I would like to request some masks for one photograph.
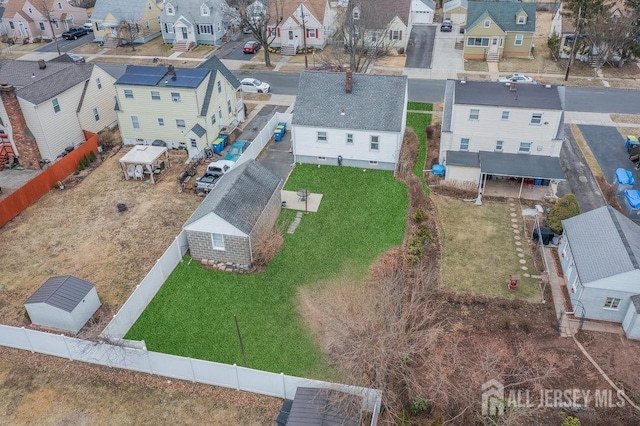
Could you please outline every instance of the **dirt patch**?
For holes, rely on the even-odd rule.
[[[129,57],[124,58],[116,57],[97,57],[91,60],[91,63],[123,64],[130,65],[143,65],[156,66],[160,64],[152,59]],[[171,64],[177,67],[188,68],[196,68],[201,62],[191,60],[187,61],[186,60],[174,59],[160,58],[161,64],[165,66]]]
[[[78,47],[79,48],[73,49],[73,53],[80,54],[90,55],[91,54],[96,54],[104,50],[104,47],[101,47],[99,43],[93,42],[95,43],[88,43]]]
[[[610,117],[614,122],[623,123],[640,124],[640,115],[620,114],[610,114]]]
[[[626,127],[618,126],[617,129],[625,141],[628,135],[632,135],[640,137],[640,128],[634,127]]]
[[[244,93],[243,95],[243,99],[247,101],[267,101],[271,98],[271,94],[267,93]]]
[[[401,70],[378,69],[372,69],[370,73],[372,74],[385,75],[403,75],[403,71]]]
[[[203,59],[207,57],[217,50],[217,46],[204,45],[202,44],[197,46],[191,50],[184,52],[180,54],[179,58],[203,58]]]
[[[485,72],[489,72],[488,65],[488,63],[483,61],[465,61],[464,64],[464,71]]]
[[[135,44],[135,50],[133,50],[132,46],[122,46],[111,49],[105,54],[107,55],[143,56],[149,56],[158,57],[169,56],[173,45],[164,43],[163,38],[162,37],[158,37],[143,44]]]
[[[391,67],[403,69],[406,61],[406,55],[401,55],[397,54],[395,55],[388,55],[380,58],[375,61],[374,67]]]
[[[570,127],[575,139],[578,146],[582,152],[588,165],[595,177],[602,177],[603,173],[596,159],[595,158],[581,132],[576,124],[571,124]]]

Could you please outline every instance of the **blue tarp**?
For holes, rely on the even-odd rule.
[[[640,191],[638,190],[627,190],[625,193],[625,199],[632,209],[640,209]]]
[[[618,168],[617,170],[616,168],[616,182],[620,184],[633,186],[635,184],[633,175],[631,171],[626,170],[622,168]]]

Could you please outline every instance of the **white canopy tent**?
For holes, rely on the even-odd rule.
[[[164,169],[171,167],[169,159],[167,147],[140,145],[136,145],[119,160],[126,180],[133,179],[139,179],[143,180],[148,176],[150,183],[156,183],[156,176],[160,174]]]

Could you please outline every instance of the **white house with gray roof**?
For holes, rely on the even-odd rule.
[[[575,316],[589,319],[609,321],[621,323],[628,337],[640,340],[640,321],[637,316],[640,311],[640,226],[610,206],[605,206],[562,221],[564,231],[558,250],[565,281]]]
[[[177,45],[183,44],[187,48],[200,44],[215,45],[220,44],[231,25],[231,16],[230,9],[224,0],[167,0],[160,18],[163,42]]]
[[[127,31],[122,31],[122,27],[133,26],[137,29],[131,33],[136,36],[134,43],[144,43],[161,35],[159,19],[165,3],[161,0],[97,0],[91,16],[95,41],[110,44],[113,48],[120,43],[120,39],[128,39],[131,34]]]
[[[401,76],[345,73],[305,71],[301,73],[292,124],[294,162],[395,170],[401,148],[406,125],[407,89],[407,76]]]
[[[448,183],[474,187],[482,192],[485,186],[493,180],[514,178],[524,182],[525,178],[547,185],[554,185],[565,178],[558,159],[564,138],[564,86],[525,84],[511,86],[496,82],[448,80],[445,87],[444,108],[440,142],[439,163],[446,166],[445,179]]]
[[[244,266],[253,265],[254,255],[261,233],[274,226],[276,220],[281,208],[281,179],[272,172],[254,160],[250,160],[234,167],[224,175],[186,222],[183,228],[186,232],[191,256],[198,260],[204,259],[216,262],[229,262]]]

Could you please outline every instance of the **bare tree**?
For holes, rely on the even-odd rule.
[[[117,32],[118,38],[121,42],[121,44],[128,44],[132,47],[132,51],[136,51],[135,45],[135,41],[140,38],[145,36],[147,32],[146,26],[139,22],[133,19],[122,18],[118,24]]]
[[[59,45],[58,39],[54,29],[53,24],[59,20],[54,16],[54,11],[49,6],[46,0],[40,0],[40,2],[37,6],[44,19],[50,30],[52,38],[56,46],[56,49],[59,56],[62,55]]]
[[[632,56],[632,50],[637,44],[636,36],[637,26],[636,27],[638,17],[633,12],[626,16],[613,17],[608,14],[603,14],[593,17],[586,23],[584,37],[587,42],[587,48],[591,49],[591,55],[596,56],[596,73],[599,71],[604,63],[615,63],[621,65]]]
[[[250,32],[263,49],[266,66],[271,66],[271,62],[269,53],[269,48],[277,36],[278,32],[278,28],[286,17],[284,15],[284,0],[229,0],[229,6],[234,10],[230,13],[232,19],[236,21],[241,28]]]

